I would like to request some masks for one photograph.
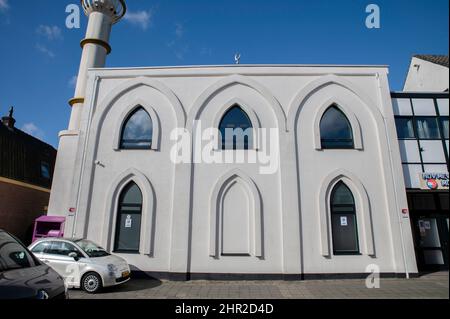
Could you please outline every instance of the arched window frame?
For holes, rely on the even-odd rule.
[[[117,207],[116,220],[114,234],[113,251],[120,253],[139,253],[141,247],[142,235],[142,230],[143,224],[142,226],[143,212],[143,196],[142,189],[135,182],[131,180],[125,185],[119,194]],[[136,250],[122,250],[118,248],[118,242],[120,229],[119,220],[122,214],[120,211],[123,205],[126,205],[130,207],[139,208],[139,213],[130,213],[130,215],[139,215],[140,217],[139,228],[138,232],[139,238],[138,246]],[[125,192],[129,190],[133,185],[140,191],[141,197],[141,203],[131,204],[123,204],[123,199],[126,194]]]
[[[342,112],[347,119],[350,125],[352,131],[353,141],[353,147],[348,149],[363,150],[362,132],[361,129],[360,124],[356,116],[348,106],[336,98],[331,98],[322,103],[318,111],[314,121],[314,147],[316,150],[333,149],[331,148],[322,148],[320,125],[322,119],[326,111],[331,107],[335,107]]]
[[[116,131],[114,139],[113,150],[117,151],[136,150],[134,149],[125,149],[121,148],[121,143],[123,131],[126,124],[132,114],[140,108],[144,109],[150,117],[152,121],[153,128],[152,135],[152,142],[149,149],[143,149],[146,150],[152,150],[157,151],[160,147],[160,121],[158,116],[154,109],[144,101],[139,99],[137,100],[121,113],[118,123],[116,125]]]
[[[355,201],[355,205],[358,222],[358,235],[361,254],[373,257],[376,255],[375,248],[375,244],[373,234],[373,227],[371,213],[371,207],[366,189],[356,175],[346,170],[340,169],[328,175],[321,183],[317,195],[319,222],[319,240],[321,255],[330,259],[332,250],[331,243],[331,221],[330,206],[331,192],[336,184],[341,181],[351,190]]]
[[[130,182],[134,182],[141,190],[143,197],[143,204],[141,226],[141,237],[139,253],[153,257],[154,253],[154,241],[156,213],[156,193],[150,181],[143,173],[136,169],[130,168],[117,177],[109,189],[104,208],[104,213],[102,224],[103,226],[101,230],[102,246],[109,251],[114,250],[116,224],[119,201],[119,197],[123,190]]]
[[[358,227],[358,218],[356,208],[355,198],[351,190],[343,180],[339,180],[333,187],[330,194],[329,204],[330,208],[330,223],[331,227],[333,252],[334,255],[360,255],[360,243]],[[342,207],[351,208],[351,211],[346,211],[346,215],[354,215],[354,229],[356,240],[356,249],[354,250],[345,251],[341,250],[337,250],[336,245],[334,241],[334,234],[337,230],[333,226],[333,216],[343,214],[336,211],[337,206]],[[343,186],[349,191],[352,198],[353,204],[336,204],[333,202],[335,194],[339,187]]]
[[[252,150],[256,151],[260,149],[260,130],[261,126],[260,121],[257,115],[243,100],[238,98],[234,98],[229,101],[221,107],[214,117],[213,127],[217,128],[217,132],[220,132],[220,124],[223,118],[229,110],[235,106],[239,106],[247,116],[252,124],[253,132],[253,147],[245,150],[246,151]],[[214,150],[219,151],[238,151],[244,149],[233,150],[229,149],[223,150],[222,147],[222,142],[220,138],[220,134],[218,134]]]

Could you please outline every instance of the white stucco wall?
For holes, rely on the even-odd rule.
[[[123,255],[133,266],[145,271],[183,273],[305,274],[336,273],[364,273],[368,264],[377,264],[382,272],[396,273],[417,272],[409,219],[401,216],[401,209],[407,206],[387,76],[386,67],[294,66],[219,66],[213,67],[144,68],[130,69],[94,69],[90,71],[73,172],[55,173],[56,185],[69,174],[74,178],[70,202],[60,202],[62,188],[53,188],[50,214],[64,214],[72,204],[76,207],[75,224],[71,218],[66,224],[66,234],[91,239],[111,249],[113,245],[118,194],[128,181],[134,180],[144,193],[143,221],[139,254]],[[169,136],[174,127],[184,128],[191,137],[194,131],[194,121],[201,120],[203,128],[215,126],[223,113],[234,102],[240,103],[251,119],[254,127],[275,128],[278,133],[279,151],[276,156],[277,168],[273,174],[261,174],[258,165],[249,163],[237,164],[175,164],[170,159],[171,142]],[[328,199],[330,189],[338,180],[343,180],[353,192],[356,202],[361,256],[334,256],[332,252]],[[136,105],[142,105],[159,123],[159,147],[155,150],[117,150],[117,135],[126,116]],[[352,124],[356,150],[321,150],[318,125],[322,112],[333,103],[339,105]],[[269,144],[259,143],[257,149],[247,151],[256,155],[268,150]],[[226,226],[214,229],[215,222],[224,220]],[[221,255],[223,243],[227,252],[237,252],[230,255]],[[244,214],[241,224],[235,212]],[[232,151],[215,150],[215,154]],[[193,150],[201,146],[194,142]],[[216,229],[226,229],[226,234]]]
[[[449,68],[414,57],[413,57],[409,68],[403,91],[410,92],[443,92],[449,89]]]

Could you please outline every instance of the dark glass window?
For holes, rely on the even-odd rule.
[[[411,195],[412,204],[412,208],[415,210],[435,210],[436,208],[435,201],[433,195],[434,194],[415,194]]]
[[[50,169],[49,164],[45,162],[41,162],[41,176],[46,179],[50,179]]]
[[[416,129],[418,137],[418,138],[423,139],[441,139],[440,135],[437,119],[436,117],[416,117]]]
[[[50,245],[45,251],[46,254],[48,254],[66,256],[73,252],[77,253],[78,256],[82,256],[81,252],[73,245],[69,243],[60,241],[52,241]]]
[[[139,107],[132,113],[128,117],[123,126],[120,145],[121,149],[151,149],[153,130],[153,124],[151,118],[147,112],[141,107]]]
[[[253,129],[252,124],[247,114],[240,107],[236,105],[231,108],[226,112],[221,121],[219,127],[221,138],[222,149],[253,149]]]
[[[440,119],[442,131],[442,136],[443,134],[444,139],[449,139],[449,117],[441,117]]]
[[[449,195],[448,193],[446,194],[439,194],[440,204],[442,210],[449,210]]]
[[[139,248],[141,227],[142,203],[142,193],[138,186],[133,181],[125,187],[120,196],[118,209],[115,242],[115,251],[120,252],[128,252],[135,253],[139,252]]]
[[[395,119],[398,137],[400,139],[404,139],[415,138],[414,127],[413,121],[412,117],[401,117]]]
[[[0,231],[0,272],[16,269],[32,267],[36,266],[37,264],[33,258],[23,246],[19,244],[16,240],[5,232]]]
[[[350,149],[354,147],[352,129],[350,124],[346,116],[335,106],[331,106],[324,114],[321,120],[320,124],[321,144],[323,149]]]
[[[44,243],[40,243],[35,246],[30,250],[34,253],[42,253],[46,252],[46,250],[50,247],[50,243],[48,242],[42,242]]]
[[[345,254],[359,254],[359,248],[356,215],[355,205],[353,196],[350,190],[343,182],[339,182],[334,188],[331,195],[331,219],[332,229],[333,249],[334,255]]]

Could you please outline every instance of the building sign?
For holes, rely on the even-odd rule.
[[[127,215],[125,222],[125,228],[131,228],[132,226],[132,222],[131,215]]]
[[[420,181],[421,189],[428,190],[440,190],[444,189],[448,190],[449,188],[449,174],[447,173],[422,173],[419,177]]]

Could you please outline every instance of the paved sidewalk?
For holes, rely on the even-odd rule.
[[[376,298],[399,299],[421,298],[444,299],[449,299],[449,272],[439,272],[412,279],[380,279],[380,289],[368,289],[365,285],[365,280],[358,279],[338,280],[275,281],[197,281],[179,282],[138,279],[132,280],[122,286],[106,289],[95,295],[91,295],[79,290],[70,290],[70,299],[87,299],[91,298],[102,299],[238,299],[293,299],[337,299],[368,299]]]

